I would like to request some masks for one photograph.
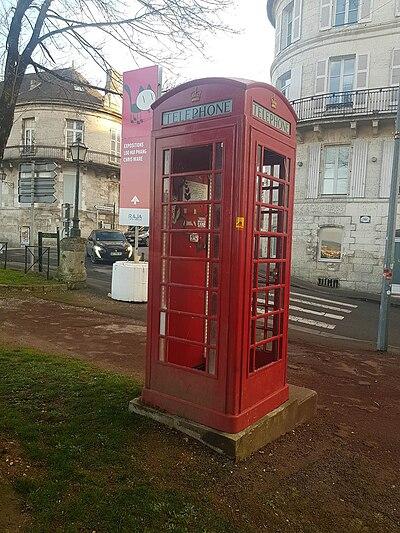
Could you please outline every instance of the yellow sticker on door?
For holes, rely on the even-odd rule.
[[[243,217],[236,217],[236,229],[240,229],[240,230],[244,229],[245,223],[245,218]]]

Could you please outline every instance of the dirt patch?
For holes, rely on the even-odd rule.
[[[31,477],[31,467],[27,461],[23,459],[23,455],[18,444],[15,441],[7,440],[1,437],[0,442],[0,531],[6,533],[11,533],[27,529],[30,522],[30,517],[13,487],[13,484],[16,479],[27,478]]]
[[[138,379],[143,380],[146,331],[145,322],[117,315],[104,313],[90,308],[79,307],[46,300],[28,295],[18,297],[4,298],[0,299],[0,341],[6,344],[16,346],[29,346],[52,353],[67,354],[86,360],[106,369],[124,372]]]
[[[193,479],[199,492],[210,495],[214,506],[242,531],[258,531],[294,533],[400,533],[400,485],[399,481],[400,417],[400,373],[399,356],[382,355],[357,348],[340,349],[302,341],[291,341],[290,346],[289,382],[315,389],[318,394],[318,413],[311,422],[278,440],[237,466],[213,454],[182,436],[161,428],[148,447],[139,438],[143,468],[150,468],[159,483],[188,490],[192,481],[185,471],[193,472]],[[46,351],[70,354],[89,361],[101,367],[124,372],[143,382],[145,347],[145,325],[143,320],[50,302],[30,297],[0,300],[0,341],[39,348]]]

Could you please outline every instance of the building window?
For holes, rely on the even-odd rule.
[[[324,156],[322,182],[322,195],[345,195],[348,193],[349,171],[349,166],[350,146],[342,145],[336,146],[326,146],[324,152]]]
[[[22,142],[24,150],[28,150],[32,149],[32,148],[35,143],[35,118],[27,118],[22,120]]]
[[[359,0],[335,0],[335,26],[340,26],[348,24],[353,24],[358,22]]]
[[[329,92],[334,93],[352,91],[354,87],[356,56],[347,56],[345,57],[341,57],[331,58],[329,61]]]
[[[75,120],[67,119],[66,124],[66,144],[68,148],[71,144],[79,140],[84,142],[84,122],[79,120]]]
[[[280,49],[282,50],[290,45],[292,42],[293,20],[294,2],[292,1],[285,7],[282,13],[282,21],[281,40],[281,44]]]
[[[118,130],[114,129],[112,130],[111,131],[111,136],[110,157],[110,162],[114,162],[115,163],[119,161],[121,149],[121,132]]]
[[[319,244],[318,259],[319,261],[334,262],[340,262],[342,259],[342,252],[343,228],[331,226],[333,227],[324,227],[320,229],[319,234]]]
[[[291,71],[287,71],[277,79],[276,86],[282,93],[286,98],[289,98],[289,91],[291,83]]]

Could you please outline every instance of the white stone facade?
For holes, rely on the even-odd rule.
[[[21,246],[21,235],[31,234],[30,244],[37,244],[37,231],[54,232],[57,227],[63,230],[63,203],[73,203],[75,186],[76,166],[70,159],[67,148],[67,127],[71,120],[83,122],[83,140],[89,150],[85,162],[81,168],[80,182],[81,188],[79,217],[83,238],[94,229],[103,225],[110,228],[113,221],[111,206],[115,205],[115,222],[118,227],[119,187],[119,155],[121,127],[121,111],[114,105],[93,106],[85,102],[78,106],[76,102],[60,101],[25,101],[17,105],[14,124],[5,152],[2,165],[6,175],[4,182],[0,184],[0,241],[8,241],[10,247]],[[31,203],[19,203],[19,178],[20,164],[29,163],[33,160],[37,164],[55,162],[58,166],[54,182],[54,203],[34,203],[33,229]],[[34,142],[31,158],[29,154],[20,155],[26,140],[25,133],[27,119],[33,119]],[[71,205],[71,218],[73,214]]]
[[[268,16],[276,31],[276,56],[271,68],[271,81],[287,95],[299,116],[297,168],[293,244],[293,275],[316,283],[319,278],[338,279],[341,287],[362,291],[379,293],[381,285],[393,149],[394,120],[397,100],[397,87],[400,82],[400,0],[268,0]],[[334,243],[334,261],[326,257],[323,228],[338,228],[342,243]]]

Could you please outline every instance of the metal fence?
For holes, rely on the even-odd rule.
[[[369,89],[335,93],[329,93],[307,97],[293,101],[292,104],[297,115],[299,122],[303,121],[334,117],[343,117],[361,115],[377,116],[384,115],[395,115],[397,106],[398,87],[385,87],[383,88]]]
[[[42,246],[41,252],[39,246],[33,246],[14,248],[7,247],[6,257],[4,257],[4,249],[2,255],[0,243],[0,269],[3,264],[8,268],[26,272],[31,271],[43,274],[48,278],[56,273],[58,266],[58,252],[57,247]]]
[[[57,161],[72,161],[69,151],[66,147],[45,145],[35,145],[18,145],[6,147],[4,154],[3,160],[18,160],[47,159]],[[118,168],[120,165],[120,156],[112,154],[88,150],[85,162],[85,164],[92,164],[102,166],[112,166]]]
[[[0,260],[3,267],[5,269],[7,268],[8,242],[6,241],[0,241]]]
[[[46,278],[49,279],[50,273],[50,247],[25,246],[24,255],[24,270],[25,274],[34,269],[35,265],[37,265],[40,273],[43,269],[43,263],[45,263]]]

